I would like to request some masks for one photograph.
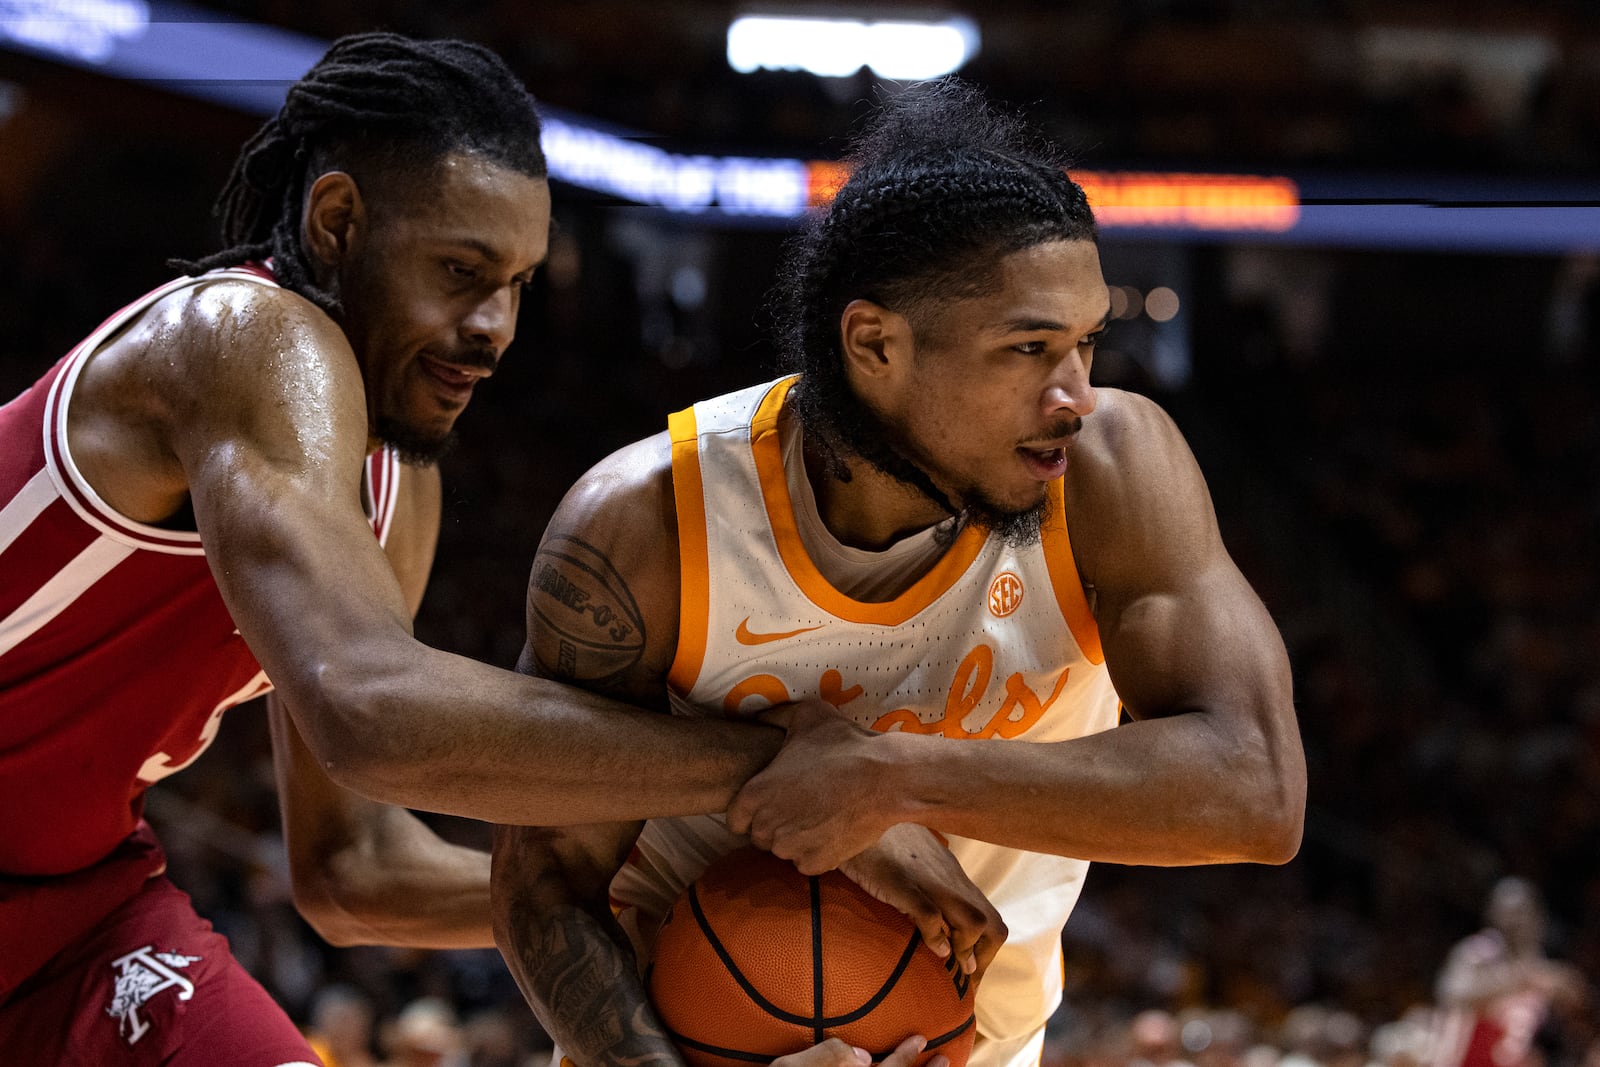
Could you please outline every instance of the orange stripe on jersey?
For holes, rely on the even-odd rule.
[[[698,446],[698,431],[693,408],[669,415],[672,470],[679,539],[680,571],[680,613],[676,654],[668,675],[668,686],[681,695],[689,693],[697,679],[705,656],[709,618],[709,566],[705,502]]]
[[[1097,626],[1086,597],[1073,553],[1065,516],[1064,497],[1061,480],[1057,480],[1049,485],[1047,502],[1048,514],[1042,530],[1044,555],[1060,609],[1078,646],[1088,660],[1097,665],[1103,663],[1104,657]]]
[[[760,404],[752,425],[752,447],[767,513],[783,563],[796,584],[813,603],[837,617],[851,622],[882,625],[901,625],[931,604],[957,581],[977,557],[985,541],[985,534],[972,526],[965,529],[935,566],[894,600],[880,603],[860,602],[836,590],[817,569],[800,539],[784,468],[777,422],[786,395],[797,379],[791,378],[776,383]]]

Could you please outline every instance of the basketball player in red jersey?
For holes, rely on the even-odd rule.
[[[1538,1067],[1546,1058],[1534,1041],[1549,1017],[1559,1011],[1580,1015],[1589,993],[1581,973],[1570,964],[1548,958],[1543,947],[1546,919],[1538,890],[1523,878],[1507,877],[1494,884],[1486,909],[1487,927],[1456,945],[1445,962],[1437,983],[1439,1008],[1435,1025],[1433,1067]]]
[[[1223,547],[1203,479],[1173,422],[1146,398],[1090,386],[1089,368],[1110,309],[1085,193],[1026,131],[957,83],[909,91],[879,112],[837,197],[794,246],[778,292],[785,311],[784,355],[798,375],[703,402],[670,418],[668,431],[613,454],[571,489],[546,532],[530,577],[526,670],[712,720],[767,715],[787,725],[786,747],[744,787],[723,822],[711,817],[495,833],[496,937],[520,985],[560,1047],[577,1065],[682,1063],[635,977],[659,917],[699,870],[749,837],[811,874],[831,868],[906,825],[932,827],[999,911],[1010,939],[983,945],[972,1067],[1026,1067],[1039,1061],[1045,1022],[1062,996],[1059,937],[1090,860],[1159,865],[1288,860],[1298,851],[1306,782],[1286,655],[1275,625]],[[637,608],[646,639],[637,660],[621,663],[605,620],[572,611],[566,587],[604,588]]]
[[[163,853],[141,815],[144,789],[199,757],[228,708],[271,688],[274,744],[297,904],[330,940],[438,946],[491,944],[488,855],[445,845],[399,805],[521,823],[723,810],[739,785],[775,752],[782,737],[773,728],[684,723],[422,647],[410,632],[436,541],[441,488],[430,461],[446,445],[456,419],[511,342],[520,292],[546,254],[550,202],[533,101],[500,59],[476,46],[375,34],[343,39],[289,92],[283,109],[245,146],[220,202],[229,248],[121,311],[0,413],[0,1047],[10,1061],[34,1064],[230,1064],[258,1067],[317,1061],[303,1040],[163,873]],[[851,1061],[849,1051],[827,1046],[812,1056],[813,1067]],[[665,761],[683,770],[668,782],[645,773]],[[623,797],[612,777],[639,783]]]

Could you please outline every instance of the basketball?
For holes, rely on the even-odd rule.
[[[912,1033],[929,1039],[916,1067],[943,1053],[954,1067],[964,1067],[974,1041],[974,985],[952,960],[942,960],[924,945],[911,919],[874,898],[836,870],[815,878],[801,875],[790,862],[753,849],[741,849],[712,864],[669,910],[656,941],[646,981],[658,1015],[691,1067],[744,1067],[805,1049],[836,1036],[881,1058]]]

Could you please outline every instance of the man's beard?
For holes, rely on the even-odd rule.
[[[380,415],[376,421],[376,433],[379,439],[396,453],[401,462],[411,466],[424,467],[432,466],[452,450],[459,439],[453,428],[443,434],[427,433],[393,417]]]
[[[997,538],[1008,547],[1016,549],[1029,547],[1041,541],[1047,498],[1043,498],[1036,504],[1024,510],[1007,509],[979,496],[967,499],[962,515],[963,521]]]
[[[858,401],[852,406],[855,417],[850,426],[836,426],[840,442],[875,469],[916,490],[955,520],[940,526],[940,540],[953,540],[967,526],[975,527],[1012,548],[1026,548],[1041,540],[1047,497],[1042,497],[1036,504],[1020,509],[1005,506],[989,497],[980,487],[968,486],[954,499],[941,490],[926,467],[915,458],[901,431]]]

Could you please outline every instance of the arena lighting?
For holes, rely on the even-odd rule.
[[[257,24],[240,22],[179,2],[147,0],[0,0],[0,44],[95,70],[260,113],[273,113],[281,106],[287,86],[303,75],[326,49],[327,43],[310,37]]]
[[[1207,230],[1286,232],[1294,227],[1300,217],[1300,199],[1297,185],[1288,178],[1174,173],[1125,173],[1074,171],[1072,177],[1082,185],[1099,223],[1106,228],[1152,226]]]
[[[824,77],[847,77],[867,66],[880,77],[893,80],[929,80],[957,71],[979,51],[979,32],[971,20],[953,16],[938,22],[903,20],[864,21],[859,19],[774,15],[744,15],[731,22],[727,35],[727,57],[731,68],[744,74],[759,70],[800,70]]]
[[[69,4],[58,0],[0,0],[0,37],[25,45],[32,45],[46,51],[66,54],[94,64],[105,60],[115,48],[119,40],[139,37],[149,29],[150,7],[142,0],[78,0]]]
[[[1096,211],[1102,233],[1120,239],[1183,242],[1243,240],[1297,245],[1523,253],[1600,252],[1600,183],[1405,175],[1218,175],[1074,170]],[[326,41],[238,20],[174,0],[0,0],[0,46],[259,114],[275,113],[287,89],[326,51]],[[541,106],[546,122],[545,148],[552,176],[563,182],[652,207],[735,224],[789,225],[811,207],[826,203],[849,174],[839,162],[698,155],[669,152],[625,131],[604,131],[590,120]]]
[[[583,188],[672,211],[786,219],[798,218],[811,205],[832,194],[838,183],[840,168],[835,164],[780,158],[726,157],[676,154],[636,140],[595,129],[544,109],[542,143],[551,177]]]
[[[1180,305],[1179,297],[1174,290],[1166,286],[1159,286],[1152,289],[1145,295],[1144,306],[1145,313],[1154,321],[1160,323],[1168,322],[1177,315]]]

